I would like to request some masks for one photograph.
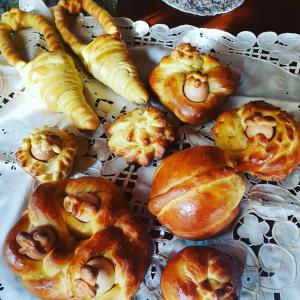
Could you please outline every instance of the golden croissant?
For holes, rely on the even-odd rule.
[[[120,31],[114,20],[109,13],[92,0],[63,0],[59,2],[54,11],[56,26],[61,34],[63,39],[80,58],[87,69],[95,78],[109,87],[116,93],[130,101],[138,104],[147,102],[149,97],[139,77],[137,69],[130,57],[125,43],[120,38]],[[69,25],[67,19],[66,12],[73,14],[81,11],[84,10],[96,18],[104,30],[106,34],[97,37],[90,43],[86,45],[81,42],[69,29]]]
[[[99,123],[98,117],[92,109],[87,103],[83,93],[83,85],[71,57],[64,51],[63,47],[58,38],[56,32],[50,25],[44,17],[21,11],[17,8],[13,8],[8,12],[3,14],[0,25],[0,49],[3,55],[8,61],[12,65],[16,67],[25,85],[31,92],[36,97],[44,100],[50,109],[56,112],[64,112],[80,130],[95,130]],[[19,29],[29,27],[33,27],[45,36],[49,50],[40,54],[32,60],[28,62],[24,61],[14,47],[12,42],[9,37],[10,33]]]
[[[130,300],[138,289],[140,283],[143,279],[151,256],[152,246],[143,223],[128,210],[120,190],[112,183],[102,178],[88,177],[82,177],[78,179],[66,179],[52,183],[41,184],[35,191],[30,199],[28,209],[9,232],[4,244],[3,253],[4,260],[10,269],[20,277],[24,285],[34,294],[41,299],[50,300],[67,300],[71,299],[92,300]]]

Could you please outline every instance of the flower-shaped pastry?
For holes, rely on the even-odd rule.
[[[19,164],[22,167],[30,174],[41,182],[56,181],[67,177],[71,171],[76,153],[76,143],[74,135],[56,127],[51,127],[45,126],[39,129],[35,129],[29,137],[23,139],[22,145],[18,149],[16,153],[16,157]]]
[[[300,162],[300,126],[288,113],[280,110],[281,109],[263,101],[254,101],[246,104],[239,109],[237,109],[225,112],[218,117],[212,131],[215,138],[216,145],[224,150],[229,156],[233,162],[235,168],[240,171],[245,172],[264,180],[278,180],[286,178],[297,166]]]
[[[202,124],[211,121],[218,113],[226,97],[234,92],[234,85],[230,71],[228,67],[221,65],[217,59],[209,55],[201,54],[193,47],[189,44],[181,44],[172,51],[170,55],[163,57],[158,66],[157,65],[150,75],[149,80],[150,85],[159,98],[161,102],[177,116],[181,121],[191,124]]]
[[[141,165],[149,165],[153,159],[162,158],[168,142],[174,141],[174,136],[172,127],[165,119],[163,115],[156,109],[152,107],[150,107],[145,110],[136,109],[125,115],[120,117],[109,126],[108,131],[110,137],[108,143],[109,146],[112,152],[119,156],[121,156],[129,163],[137,162]]]

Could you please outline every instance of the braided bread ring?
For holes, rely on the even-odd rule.
[[[56,26],[64,40],[80,58],[87,69],[95,78],[109,87],[116,93],[130,101],[138,104],[147,102],[149,97],[139,77],[137,69],[130,57],[125,43],[120,38],[120,31],[114,20],[109,13],[92,0],[60,0],[54,11]],[[96,37],[92,42],[87,45],[81,43],[79,39],[69,29],[69,25],[67,19],[67,12],[71,14],[79,13],[81,10],[85,10],[97,20],[103,28],[106,34]]]
[[[23,140],[22,144],[16,153],[16,157],[19,164],[26,171],[41,182],[56,181],[67,177],[71,171],[75,157],[77,148],[76,143],[75,136],[62,130],[57,127],[51,127],[45,126],[41,128],[34,130],[32,134]],[[35,142],[39,143],[44,141],[45,135],[47,139],[47,135],[52,135],[59,138],[60,144],[60,151],[52,156],[48,159],[43,161],[35,157],[33,153],[33,145]]]
[[[83,177],[78,179],[67,179],[53,183],[42,184],[37,188],[29,202],[28,209],[10,231],[5,242],[3,252],[4,260],[11,270],[20,276],[25,286],[33,293],[41,299],[64,300],[70,299],[103,300],[111,299],[120,300],[130,300],[137,290],[147,268],[151,254],[151,243],[140,220],[130,213],[123,199],[121,191],[112,183],[102,178],[88,177]],[[64,203],[66,198],[73,197],[83,193],[90,193],[100,198],[99,206],[89,222],[72,223],[71,216],[66,217]],[[106,291],[97,292],[100,288],[92,281],[96,271],[105,275],[106,271],[112,273],[113,279]],[[96,270],[95,260],[100,260],[107,270]],[[45,253],[40,257],[31,257],[32,253],[39,253],[42,246]],[[52,236],[46,233],[52,232]],[[83,223],[85,228],[80,227]],[[99,278],[105,279],[105,276]]]
[[[149,76],[149,84],[162,103],[182,121],[189,124],[202,124],[211,121],[218,113],[227,96],[233,93],[234,89],[234,85],[229,67],[224,66],[215,58],[209,55],[201,54],[193,47],[189,44],[181,44],[174,49],[171,54],[162,58],[158,66],[156,66]],[[189,100],[188,96],[193,98]]]
[[[16,67],[28,90],[37,98],[43,99],[47,105],[52,111],[65,113],[79,129],[86,130],[95,130],[99,123],[98,117],[92,109],[87,103],[83,93],[83,86],[77,70],[71,57],[65,52],[56,32],[44,17],[21,11],[17,8],[14,8],[3,14],[0,25],[0,50],[9,63]],[[16,50],[9,36],[11,32],[27,27],[31,27],[42,33],[47,43],[49,51],[40,54],[32,60],[28,62],[23,61],[20,55]]]
[[[218,117],[212,131],[215,138],[216,145],[224,150],[232,160],[235,168],[239,171],[249,173],[260,179],[267,180],[278,180],[285,179],[297,166],[300,162],[300,126],[287,112],[281,111],[281,109],[263,101],[253,101],[242,106],[241,108],[225,112]],[[270,128],[271,132],[266,129]]]

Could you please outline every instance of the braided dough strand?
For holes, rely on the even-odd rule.
[[[64,48],[61,42],[58,37],[56,30],[51,26],[45,18],[39,15],[28,13],[21,10],[17,8],[13,8],[7,12],[2,15],[1,22],[8,25],[11,29],[11,31],[15,31],[19,30],[23,28],[33,28],[40,32],[44,37],[47,43],[48,48],[50,51],[54,51],[63,50]]]

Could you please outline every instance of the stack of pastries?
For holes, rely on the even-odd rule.
[[[228,228],[238,215],[240,202],[245,192],[243,177],[239,172],[245,172],[264,180],[279,180],[287,177],[300,163],[300,125],[286,112],[263,101],[252,101],[237,109],[221,113],[224,104],[235,88],[230,69],[214,57],[200,53],[191,44],[181,44],[161,60],[149,76],[149,84],[161,103],[182,122],[192,125],[205,123],[217,119],[212,131],[217,146],[198,146],[176,152],[161,162],[154,175],[148,209],[165,226],[177,237],[192,240],[201,240],[214,237]],[[142,281],[151,257],[152,245],[143,225],[129,210],[120,191],[113,183],[97,177],[67,178],[71,173],[78,145],[73,134],[55,126],[43,126],[24,139],[16,154],[19,165],[42,184],[33,193],[27,209],[7,235],[3,251],[5,261],[9,268],[19,276],[26,287],[40,299],[131,300]],[[3,15],[0,24],[0,51],[10,64],[16,67],[28,91],[45,102],[52,111],[65,113],[79,130],[95,131],[99,124],[98,116],[85,99],[82,83],[72,58],[65,50],[57,32],[43,17],[13,9]],[[54,11],[56,26],[63,40],[95,78],[129,101],[138,104],[146,104],[150,97],[122,39],[120,29],[109,13],[92,0],[60,0]],[[229,257],[216,249],[205,247],[188,247],[173,257],[164,270],[161,281],[162,296],[166,300],[194,299],[217,300],[233,300],[239,296],[239,278]],[[138,108],[118,118],[107,126],[108,146],[113,154],[123,157],[126,162],[147,166],[155,159],[160,159],[167,154],[168,144],[175,141],[176,130],[157,109],[150,106],[146,108]],[[10,38],[10,33],[32,26],[44,36],[49,49],[28,62],[24,61]],[[105,32],[88,44],[83,44],[70,27],[69,16],[84,11],[95,17]]]

